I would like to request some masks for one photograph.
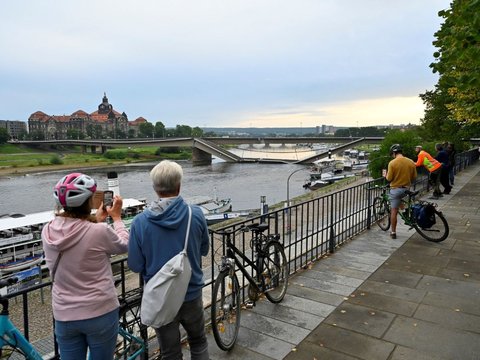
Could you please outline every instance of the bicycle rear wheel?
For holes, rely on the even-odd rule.
[[[278,241],[274,240],[268,242],[260,259],[261,263],[259,267],[263,281],[266,298],[273,303],[278,303],[282,301],[287,291],[289,270],[288,269],[288,264],[283,246]]]
[[[434,211],[435,220],[435,224],[428,228],[424,228],[420,227],[416,222],[413,225],[417,232],[424,238],[429,241],[436,242],[440,242],[444,240],[448,237],[449,233],[449,226],[447,221],[442,213],[436,209]]]
[[[376,197],[373,202],[373,219],[383,231],[387,231],[390,227],[391,223],[390,212],[390,207],[386,200],[380,197]]]
[[[120,329],[114,356],[115,360],[149,359],[146,348],[146,342],[149,339],[144,339],[144,335],[146,335],[147,327],[141,323],[140,315],[141,301],[141,295],[131,298],[127,301],[123,301],[120,308],[120,312],[119,325]]]
[[[215,281],[212,297],[211,310],[211,319],[212,329],[216,343],[222,350],[227,351],[232,349],[237,339],[240,323],[240,313],[241,309],[240,294],[240,288],[236,274],[231,275],[229,268],[219,273]]]

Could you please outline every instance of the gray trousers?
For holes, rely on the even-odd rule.
[[[202,296],[194,300],[183,303],[178,313],[173,322],[155,329],[162,357],[162,360],[183,360],[181,345],[181,336],[179,326],[181,324],[187,333],[191,356],[191,360],[209,360],[208,345],[205,333],[205,326]]]

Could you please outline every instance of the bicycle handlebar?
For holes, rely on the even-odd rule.
[[[245,232],[249,230],[247,226],[246,225],[242,225],[241,227],[235,229],[217,230],[209,229],[209,232],[220,235],[232,235],[240,231],[241,231]]]
[[[385,184],[387,185],[375,185],[372,187],[366,188],[366,190],[369,190],[386,189],[390,188],[390,184]]]

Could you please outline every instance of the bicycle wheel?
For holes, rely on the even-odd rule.
[[[390,213],[390,209],[389,205],[386,200],[380,197],[375,197],[373,204],[373,219],[383,231],[387,231],[390,227],[391,223]]]
[[[119,334],[115,351],[114,358],[116,360],[148,359],[148,355],[146,352],[145,341],[149,341],[143,338],[142,334],[146,334],[146,326],[141,323],[140,315],[141,297],[139,296],[121,304],[119,315],[120,315],[119,322]]]
[[[278,303],[282,301],[287,290],[289,273],[288,268],[288,264],[283,246],[277,240],[272,240],[267,243],[260,259],[261,263],[259,267],[267,299],[273,303]]]
[[[217,344],[222,350],[227,351],[232,349],[237,339],[240,323],[240,313],[241,309],[240,294],[240,288],[236,274],[231,275],[228,269],[220,272],[215,281],[212,297],[211,310],[211,321],[214,337]]]
[[[428,228],[424,228],[420,227],[416,222],[413,225],[417,232],[424,238],[429,241],[436,242],[440,242],[444,240],[448,237],[449,233],[449,226],[447,221],[441,212],[436,209],[434,210],[435,220],[435,224]]]

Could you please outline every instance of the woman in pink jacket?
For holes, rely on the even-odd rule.
[[[96,181],[89,176],[79,173],[72,173],[62,178],[54,187],[54,196],[59,210],[53,220],[44,227],[42,232],[43,246],[47,265],[50,271],[53,283],[52,292],[52,303],[55,322],[55,332],[62,360],[85,359],[88,349],[91,355],[91,359],[98,360],[112,359],[116,343],[118,328],[118,312],[119,304],[113,278],[110,260],[111,255],[127,252],[129,235],[121,219],[122,199],[115,195],[113,205],[103,210],[103,203],[97,211],[95,216],[91,216],[92,196],[96,190]],[[104,222],[108,214],[113,219],[113,229]]]

